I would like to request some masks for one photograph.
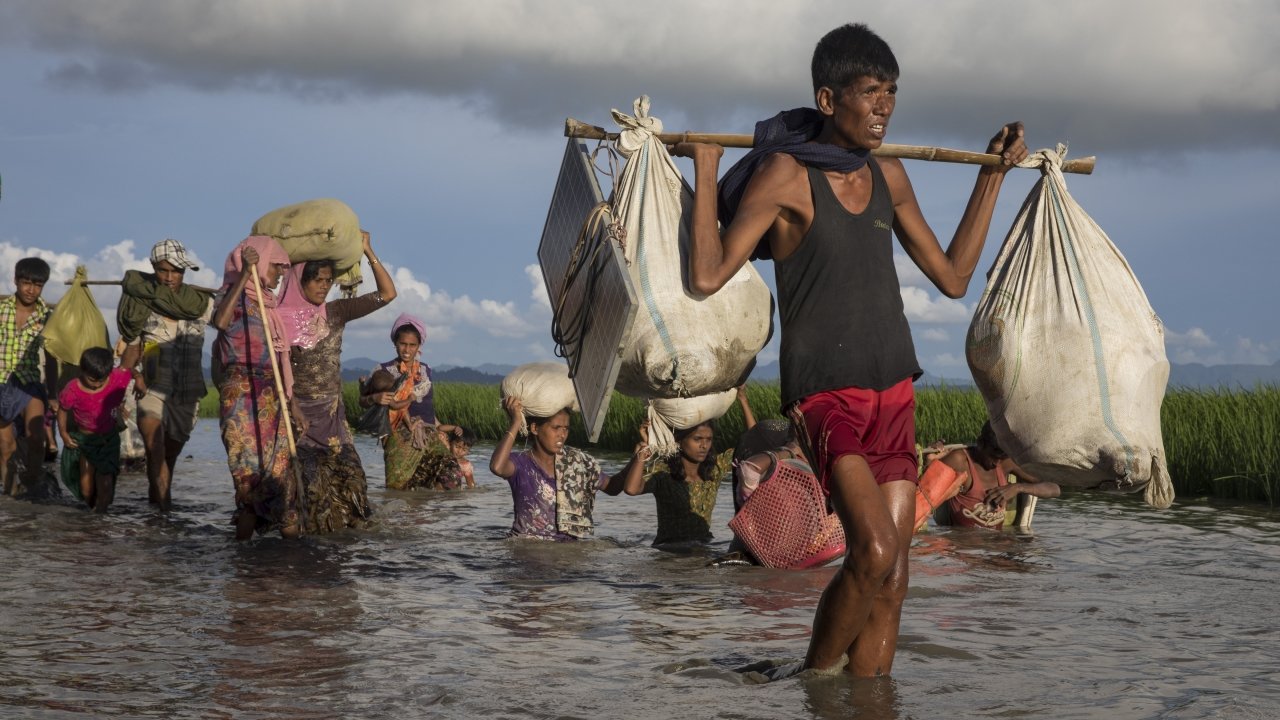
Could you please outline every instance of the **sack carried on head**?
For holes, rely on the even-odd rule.
[[[314,199],[274,210],[260,217],[252,226],[250,235],[268,235],[277,240],[289,256],[291,262],[300,263],[309,260],[333,260],[338,274],[334,282],[345,288],[354,287],[361,282],[360,262],[363,255],[363,241],[359,220],[356,214],[348,205],[337,199]]]
[[[502,398],[515,397],[520,400],[526,417],[550,417],[565,409],[576,412],[579,408],[575,391],[566,364],[559,362],[537,362],[519,366],[505,377],[500,385]],[[526,422],[522,417],[520,434],[527,434]]]
[[[649,448],[655,458],[671,457],[680,450],[674,435],[675,431],[688,429],[719,418],[729,410],[736,400],[737,392],[735,388],[723,392],[689,398],[653,399],[649,401],[647,415],[649,422]]]

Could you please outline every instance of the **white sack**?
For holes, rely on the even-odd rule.
[[[1041,150],[1023,165],[1042,165],[1042,178],[1031,191],[997,257],[967,335],[966,352],[971,372],[984,397],[999,445],[1031,475],[1069,487],[1133,491],[1145,489],[1145,501],[1158,508],[1170,506],[1174,489],[1167,470],[1160,424],[1160,411],[1169,372],[1162,325],[1125,259],[1103,231],[1068,194],[1059,166],[1066,149],[1060,145],[1057,151]]]
[[[579,410],[575,391],[566,364],[558,362],[537,362],[519,366],[510,372],[503,380],[500,387],[502,398],[515,397],[520,399],[526,415],[537,417],[549,417],[566,408],[575,411]],[[527,434],[528,429],[522,417],[520,433]]]
[[[653,137],[662,131],[661,121],[648,116],[649,99],[643,96],[635,102],[635,118],[614,109],[613,116],[622,129],[615,148],[627,159],[614,190],[614,218],[624,229],[624,252],[641,305],[623,346],[625,350],[616,385],[619,392],[638,397],[692,397],[739,386],[754,358],[769,339],[773,302],[765,282],[748,262],[720,291],[706,298],[688,292],[685,281],[693,200],[664,144]]]
[[[660,398],[650,400],[648,405],[649,435],[649,446],[653,456],[659,458],[668,457],[678,452],[678,444],[674,437],[674,431],[688,429],[719,418],[731,408],[737,399],[737,388],[722,392],[690,398]]]

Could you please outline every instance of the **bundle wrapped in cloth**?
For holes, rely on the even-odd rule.
[[[579,409],[576,395],[566,364],[558,362],[536,362],[518,366],[501,381],[500,390],[502,398],[514,397],[519,399],[527,416],[540,417],[549,417],[567,408],[574,412]],[[520,434],[528,434],[526,422],[522,417]]]
[[[673,431],[689,429],[721,417],[732,407],[737,397],[737,388],[722,392],[689,398],[660,398],[649,400],[647,414],[649,422],[649,447],[654,457],[659,458],[669,457],[677,453],[679,449]]]
[[[77,366],[85,349],[97,347],[109,348],[107,327],[103,316],[86,284],[86,266],[78,266],[71,287],[58,302],[43,329],[44,350],[62,363]]]
[[[363,241],[359,219],[354,211],[340,200],[327,198],[310,200],[274,210],[264,215],[254,222],[250,234],[271,236],[279,242],[294,264],[312,260],[333,260],[338,274],[334,283],[345,289],[351,290],[362,281],[360,263],[363,253]]]
[[[1068,194],[1060,167],[1066,148],[1060,145],[1056,151],[1042,149],[1022,164],[1042,166],[1042,178],[1031,191],[997,257],[967,335],[966,352],[972,375],[984,398],[1000,447],[1031,475],[1069,487],[1144,492],[1144,500],[1154,507],[1169,507],[1174,494],[1166,464],[1159,413],[1169,374],[1162,324],[1125,259],[1103,231]]]
[[[622,129],[615,148],[627,159],[614,190],[613,217],[623,230],[622,240],[631,278],[640,295],[640,309],[622,346],[626,349],[615,387],[625,394],[645,398],[693,397],[725,391],[739,385],[752,368],[755,356],[770,338],[773,302],[767,286],[753,267],[748,263],[715,294],[704,297],[688,292],[685,281],[693,196],[663,144],[654,135],[663,131],[661,121],[648,115],[649,99],[643,96],[634,103],[634,117],[614,109],[613,116]]]

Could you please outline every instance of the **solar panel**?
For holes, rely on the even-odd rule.
[[[622,345],[637,311],[638,302],[621,248],[607,236],[607,220],[589,232],[584,232],[585,225],[604,198],[585,144],[569,139],[537,253],[554,314],[553,331],[559,351],[567,360],[589,439],[594,443],[600,434],[621,363]]]

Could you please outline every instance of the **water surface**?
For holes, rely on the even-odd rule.
[[[467,717],[502,718],[1272,718],[1280,716],[1280,645],[1275,619],[1280,516],[1265,508],[1224,506],[1183,498],[1170,511],[1151,511],[1136,500],[1081,495],[1041,502],[1032,534],[945,530],[919,537],[912,549],[912,579],[893,680],[804,677],[766,685],[752,684],[731,669],[758,660],[803,657],[814,607],[831,569],[794,572],[704,565],[727,545],[731,500],[724,486],[713,523],[717,542],[703,553],[676,555],[649,548],[655,526],[652,498],[602,497],[597,504],[598,540],[573,545],[505,540],[512,507],[506,483],[487,474],[487,447],[473,453],[479,489],[451,494],[385,492],[380,454],[372,440],[359,439],[379,520],[374,529],[288,543],[273,536],[237,544],[231,540],[232,489],[215,422],[201,421],[177,471],[174,512],[164,517],[147,508],[145,476],[124,476],[111,515],[97,517],[70,505],[0,500],[0,538],[7,559],[0,580],[0,712],[4,717],[317,718]]]

